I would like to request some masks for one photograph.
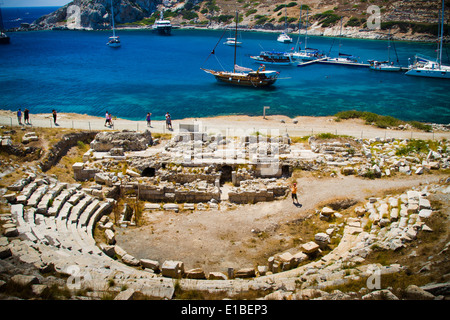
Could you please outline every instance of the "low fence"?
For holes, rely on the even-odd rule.
[[[307,126],[308,124],[295,124],[280,123],[278,127],[273,122],[268,126],[264,128],[246,126],[246,129],[231,127],[227,127],[227,124],[214,126],[210,125],[199,120],[198,123],[200,132],[206,132],[209,134],[220,134],[225,137],[241,136],[248,135],[278,136],[287,134],[291,137],[302,137],[326,133],[330,134],[364,139],[381,138],[412,139],[435,140],[450,139],[450,132],[425,132],[414,130],[405,130],[383,129],[367,126],[367,130],[356,130],[349,127],[337,129],[328,127]],[[173,121],[173,130],[166,127],[165,121],[152,121],[150,128],[145,121],[136,121],[119,119],[113,121],[113,126],[105,126],[104,119],[81,120],[59,119],[56,124],[50,119],[31,119],[31,125],[22,125],[22,127],[66,128],[84,130],[131,130],[139,132],[143,132],[148,129],[153,133],[180,133],[179,125],[188,122],[185,120],[177,120]],[[0,125],[11,128],[19,126],[17,118],[2,116],[0,119]]]

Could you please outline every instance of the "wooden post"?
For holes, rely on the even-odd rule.
[[[263,119],[266,119],[265,115],[266,113],[266,109],[270,109],[270,107],[268,106],[264,106],[263,109]]]

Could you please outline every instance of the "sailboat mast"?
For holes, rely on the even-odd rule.
[[[442,15],[441,22],[441,33],[440,37],[439,60],[439,67],[441,67],[442,59],[443,43],[443,39],[444,27],[443,29],[444,23],[444,12],[445,2],[446,1],[442,0],[442,4],[441,15]]]
[[[111,7],[112,21],[113,37],[115,37],[115,31],[114,16],[113,1],[111,0]]]
[[[388,61],[390,64],[390,37],[391,29],[389,29],[388,42]]]
[[[237,34],[238,18],[238,13],[236,10],[236,16],[235,33],[234,50],[234,60],[233,69],[233,73],[235,73],[236,63],[236,59],[237,43]]]
[[[296,47],[296,51],[300,51],[301,49],[299,45],[300,35],[301,35],[302,21],[302,5],[301,5],[299,17],[299,31]]]
[[[340,56],[341,45],[342,29],[342,18],[341,16],[340,26],[340,30],[339,41],[338,56]]]
[[[307,48],[307,44],[308,34],[307,36],[308,32],[307,34],[309,20],[308,18],[309,8],[307,8],[306,21],[305,37],[305,51]]]

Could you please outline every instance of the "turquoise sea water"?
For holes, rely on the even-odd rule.
[[[232,69],[234,48],[223,45],[221,40],[213,55],[206,60],[224,31],[176,30],[171,36],[160,36],[148,30],[117,31],[122,41],[122,47],[115,49],[105,46],[111,31],[47,31],[11,33],[11,45],[0,46],[0,109],[14,110],[27,107],[34,113],[47,113],[56,108],[59,112],[73,112],[98,116],[103,116],[106,110],[120,118],[144,120],[147,112],[152,112],[155,120],[161,120],[168,110],[174,119],[234,114],[262,115],[263,106],[270,106],[269,114],[281,114],[289,116],[328,116],[343,110],[362,110],[409,120],[443,123],[450,123],[450,81],[411,77],[398,73],[375,72],[370,69],[316,64],[305,67],[265,67],[280,71],[280,78],[273,87],[265,89],[235,87],[219,83],[210,75],[202,71],[199,67]],[[242,32],[243,46],[238,49],[238,64],[247,67],[259,67],[248,56],[257,54],[262,50],[288,50],[295,45],[298,36],[293,34],[294,44],[281,44],[276,41],[277,33]],[[363,59],[387,59],[387,41],[341,39],[341,52],[350,53]],[[416,52],[435,57],[436,44],[396,42],[395,47],[401,64],[406,66]],[[339,39],[323,37],[309,37],[307,45],[337,56]],[[396,58],[395,53],[391,47],[391,58]],[[443,55],[447,60],[447,50]]]

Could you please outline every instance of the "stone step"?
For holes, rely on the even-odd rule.
[[[88,253],[92,254],[93,253],[93,249],[86,243],[83,240],[79,232],[78,233],[77,224],[75,223],[69,223],[68,221],[68,228],[70,231],[73,238],[76,242],[80,248],[80,250],[79,251],[83,253]]]
[[[57,183],[56,185],[50,188],[47,192],[42,198],[37,207],[38,213],[45,214],[46,214],[50,204],[50,201],[53,201],[62,191],[62,190],[66,189],[68,184],[66,183]]]
[[[76,190],[72,188],[64,190],[53,200],[53,202],[52,206],[48,209],[48,215],[55,216],[57,216],[60,210],[67,200],[74,194]]]
[[[87,233],[87,228],[79,225],[77,225],[78,234],[79,234],[81,239],[86,246],[82,249],[87,251],[92,254],[98,254],[98,255],[102,254],[102,252],[96,245],[94,238]]]
[[[70,214],[73,207],[72,203],[66,202],[63,206],[59,212],[59,213],[56,218],[56,220],[60,221],[64,221],[64,224]]]
[[[98,209],[100,205],[100,201],[98,199],[94,199],[86,208],[81,214],[79,218],[78,223],[79,224],[82,226],[86,226],[87,224],[87,222],[94,212]]]
[[[103,202],[93,215],[90,218],[88,222],[87,229],[88,234],[92,235],[94,229],[95,223],[100,220],[101,217],[113,207],[115,200],[113,199],[108,198],[105,202]]]
[[[94,198],[88,195],[85,196],[79,203],[72,208],[70,215],[67,219],[68,219],[68,223],[76,223],[78,220],[80,215],[94,199]]]
[[[85,197],[86,194],[84,192],[80,191],[76,191],[75,194],[72,195],[68,201],[71,204],[75,206],[81,199]]]
[[[42,231],[40,226],[39,225],[35,225],[30,228],[32,229],[31,231],[33,234],[38,240],[40,242],[46,245],[49,245],[49,242],[47,238],[45,238],[44,234]]]
[[[17,197],[16,200],[17,203],[22,204],[27,204],[28,199],[29,199],[35,190],[37,189],[38,185],[36,182],[32,182],[23,188],[21,192]]]
[[[36,190],[31,196],[28,200],[27,205],[29,206],[36,207],[39,203],[42,198],[48,190],[49,188],[49,186],[45,184],[39,186]]]
[[[27,208],[24,213],[24,220],[31,226],[35,225],[35,217],[36,209],[34,208]]]

